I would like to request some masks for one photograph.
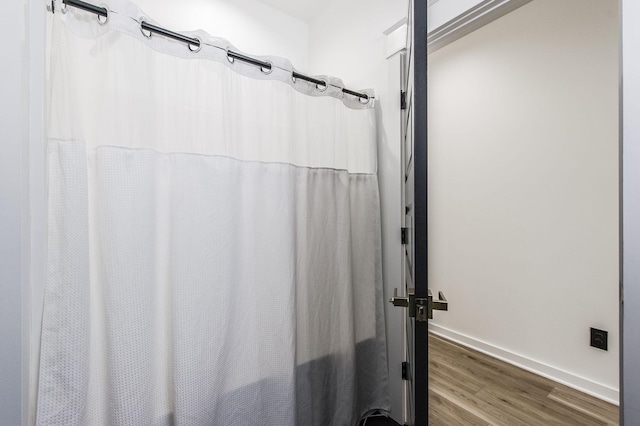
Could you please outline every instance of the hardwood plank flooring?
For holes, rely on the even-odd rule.
[[[618,407],[570,388],[432,334],[430,338],[430,353],[429,372],[430,382],[429,421],[430,426],[494,425],[499,426],[539,425],[578,426],[607,426],[618,425]]]

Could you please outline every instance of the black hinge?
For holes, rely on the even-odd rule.
[[[405,380],[409,380],[409,371],[408,373],[409,367],[409,363],[407,362],[402,362],[402,379]]]
[[[407,93],[405,91],[401,91],[400,98],[400,104],[401,110],[405,110],[407,107],[407,102],[406,97]]]
[[[405,227],[401,228],[401,243],[403,244],[407,244],[408,242],[408,228],[403,228]]]

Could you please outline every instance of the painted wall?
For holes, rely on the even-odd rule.
[[[0,341],[2,345],[0,352],[0,424],[19,425],[22,420],[22,394],[21,389],[23,361],[22,344],[22,287],[23,275],[22,270],[23,254],[22,213],[23,182],[22,177],[23,142],[26,135],[23,121],[25,85],[24,77],[26,54],[24,47],[26,33],[25,18],[26,1],[14,1],[4,5],[3,12],[0,16],[0,44],[2,44],[2,65],[0,69],[0,120],[2,152],[0,156],[0,295]]]
[[[316,74],[328,74],[341,78],[350,89],[374,88],[378,99],[377,110],[378,138],[378,170],[381,204],[383,255],[383,276],[385,287],[385,301],[392,296],[394,287],[401,287],[401,254],[400,231],[402,215],[400,193],[400,142],[399,99],[400,93],[399,70],[399,59],[395,57],[387,60],[387,38],[384,32],[406,16],[408,4],[406,0],[353,0],[342,2],[333,0],[328,2],[323,12],[310,21],[309,34],[310,72]],[[402,417],[402,383],[401,379],[403,310],[385,304],[386,313],[392,417],[401,423]]]
[[[622,80],[622,110],[624,121],[622,128],[623,156],[623,282],[624,289],[623,334],[624,339],[623,352],[623,391],[622,408],[624,425],[635,425],[640,417],[640,350],[640,137],[640,123],[637,119],[640,115],[640,25],[640,3],[635,0],[622,0],[622,53],[623,57]]]
[[[450,303],[449,312],[435,314],[434,330],[610,400],[617,400],[619,343],[618,310],[618,13],[616,0],[536,0],[430,55],[429,106],[430,285],[433,291],[443,290]],[[609,330],[609,352],[589,347],[589,327]]]
[[[283,13],[256,0],[184,0],[179,2],[164,0],[134,0],[150,17],[167,27],[176,30],[186,30],[203,29],[211,35],[227,39],[239,49],[247,53],[257,55],[272,55],[284,57],[290,60],[296,68],[303,72],[307,70],[309,64],[308,55],[308,27],[306,23]]]

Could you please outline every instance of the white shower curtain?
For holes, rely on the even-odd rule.
[[[108,24],[99,25],[94,15],[72,9],[52,16],[48,150],[48,254],[37,406],[37,425],[353,425],[370,409],[388,410],[386,353],[382,301],[380,229],[373,108],[341,95],[338,80],[326,78],[331,84],[322,95],[306,82],[290,81],[290,63],[278,58],[268,58],[277,66],[268,77],[252,66],[219,58],[226,41],[195,32],[206,44],[195,54],[181,44],[157,37],[145,38],[134,19],[144,16],[133,3],[111,0]]]

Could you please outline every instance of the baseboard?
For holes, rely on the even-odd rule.
[[[465,335],[438,325],[431,323],[428,329],[434,334],[508,363],[541,376],[570,387],[582,392],[616,405],[619,405],[619,391],[604,385],[545,364]]]

